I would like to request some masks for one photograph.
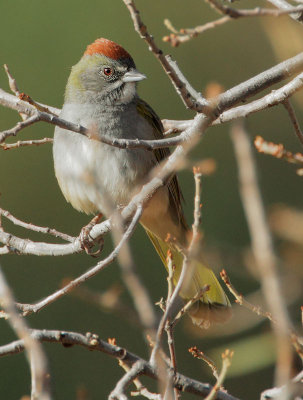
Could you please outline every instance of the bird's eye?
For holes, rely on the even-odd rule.
[[[104,67],[103,71],[104,75],[109,76],[111,76],[113,73],[113,69],[109,67]]]

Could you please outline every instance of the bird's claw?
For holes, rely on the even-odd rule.
[[[100,254],[102,250],[104,245],[104,241],[103,237],[100,237],[96,239],[93,239],[90,235],[90,233],[93,227],[101,220],[103,214],[99,214],[91,220],[89,224],[88,224],[82,228],[79,237],[81,247],[87,254],[93,256],[91,257],[96,257]],[[94,246],[98,246],[97,250],[93,251]]]

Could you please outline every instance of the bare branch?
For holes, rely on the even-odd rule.
[[[257,150],[261,153],[267,154],[277,158],[279,159],[283,159],[291,163],[299,165],[301,167],[303,167],[303,154],[301,153],[295,153],[295,154],[289,151],[285,150],[284,145],[282,144],[276,144],[272,142],[268,142],[264,140],[261,136],[257,136],[254,141],[254,144]]]
[[[19,122],[12,128],[8,130],[1,132],[0,133],[0,143],[4,143],[2,142],[7,138],[11,136],[16,136],[18,132],[25,128],[38,122],[40,119],[38,114],[33,114],[33,115],[24,120]]]
[[[11,90],[15,95],[15,96],[21,100],[23,100],[34,106],[35,106],[35,108],[41,111],[44,111],[51,114],[58,115],[60,110],[54,107],[50,107],[45,105],[41,103],[38,103],[32,100],[29,96],[25,94],[20,92],[15,78],[12,75],[9,69],[7,64],[4,64],[4,68],[9,80],[9,86]]]
[[[216,0],[205,0],[213,8],[221,14],[227,15],[235,19],[242,17],[270,16],[276,17],[287,14],[297,14],[303,11],[303,7],[301,6],[293,7],[289,6],[288,8],[283,9],[279,9],[260,8],[258,7],[254,9],[237,9],[226,6],[218,1]]]
[[[199,112],[203,111],[205,107],[205,103],[203,100],[201,104],[202,97],[200,95],[197,99],[191,95],[195,92],[186,90],[189,85],[187,81],[185,82],[181,79],[185,76],[180,76],[179,71],[175,69],[173,64],[172,64],[158,47],[155,42],[152,36],[148,32],[146,27],[141,19],[139,12],[136,7],[132,0],[122,0],[128,9],[132,18],[134,25],[136,31],[137,31],[141,38],[145,40],[149,47],[150,51],[154,54],[161,64],[176,90],[186,107]]]
[[[280,63],[273,67],[238,85],[218,96],[218,99],[213,100],[218,103],[218,112],[220,113],[240,102],[258,93],[276,83],[298,72],[302,72],[303,68],[303,53],[300,53],[294,57]],[[301,80],[302,80],[302,76],[299,75]]]
[[[133,380],[133,384],[136,386],[137,390],[135,391],[131,391],[131,396],[138,396],[140,395],[149,399],[150,400],[163,400],[161,395],[159,394],[153,393],[148,390],[141,382],[138,377]],[[130,369],[130,367],[125,363],[121,360],[119,360],[119,364],[127,373]],[[115,343],[110,343],[115,345],[117,344]]]
[[[12,92],[18,97],[20,93],[16,80],[11,74],[7,64],[4,64],[4,68],[8,78],[9,86]]]
[[[290,6],[286,9],[280,9],[262,8],[258,7],[253,9],[235,9],[224,5],[214,0],[205,0],[214,8],[222,14],[224,14],[224,17],[192,28],[182,28],[178,31],[167,18],[164,22],[165,26],[172,32],[169,36],[164,36],[162,40],[169,43],[174,47],[186,42],[203,33],[208,30],[224,24],[234,19],[237,19],[243,17],[269,17],[267,16],[278,17],[286,14],[297,15],[303,11],[303,6],[292,7]]]
[[[90,351],[100,351],[119,360],[121,360],[130,367],[139,361],[142,363],[143,367],[141,374],[149,377],[153,379],[158,379],[157,373],[149,362],[123,348],[114,345],[102,340],[96,335],[89,334],[83,335],[81,333],[53,330],[31,330],[31,336],[35,339],[41,342],[58,343],[65,345],[78,345],[88,349]],[[212,385],[202,383],[187,377],[181,374],[177,373],[173,383],[179,390],[198,395],[203,397],[207,396],[212,389]],[[17,354],[25,350],[24,340],[18,340],[0,347],[0,357],[13,354]],[[224,391],[217,391],[217,400],[239,400]]]
[[[24,93],[20,93],[18,97],[22,100],[30,104],[36,109],[39,111],[54,115],[55,116],[57,116],[57,111],[45,105],[35,102],[29,95]]]
[[[210,368],[215,378],[218,380],[219,376],[219,372],[218,369],[215,364],[204,352],[200,350],[195,346],[192,347],[187,350],[192,354],[194,358],[197,358],[203,360]]]
[[[108,399],[111,400],[126,400],[128,399],[126,395],[124,393],[126,389],[126,387],[140,375],[145,367],[144,362],[138,361],[126,372],[126,373],[117,383],[114,389],[111,393]]]
[[[293,8],[287,1],[283,0],[266,0],[268,1],[279,9],[283,10],[287,10]],[[301,12],[294,14],[290,14],[290,17],[296,21],[300,23],[302,23],[303,21],[303,16],[302,12]]]
[[[283,104],[287,111],[289,115],[290,119],[292,123],[296,134],[302,145],[303,145],[303,133],[300,128],[299,123],[296,116],[295,112],[289,100],[287,100],[283,102]]]
[[[4,246],[0,247],[0,255],[2,255],[9,254],[10,252],[9,248],[7,246]]]
[[[35,304],[22,304],[18,303],[17,306],[19,309],[23,311],[23,315],[27,315],[33,313],[35,313],[52,303],[66,294],[70,291],[94,276],[110,264],[118,255],[121,249],[128,240],[133,233],[136,226],[138,222],[142,212],[142,205],[141,208],[138,204],[137,209],[131,222],[127,228],[120,241],[114,249],[106,258],[99,262],[95,266],[91,268],[85,273],[73,280],[62,288]]]
[[[167,28],[173,31],[171,34],[162,38],[163,41],[170,43],[172,47],[176,47],[181,44],[186,42],[210,29],[216,28],[216,27],[224,24],[232,20],[229,16],[225,16],[218,19],[193,28],[183,28],[178,31],[174,28],[169,20],[165,19],[165,24]]]
[[[33,146],[33,145],[37,146],[48,143],[52,143],[53,141],[53,139],[48,137],[44,137],[46,138],[34,140],[18,141],[14,143],[9,144],[5,143],[0,143],[0,147],[4,150],[8,150],[22,147],[29,146]]]
[[[226,376],[228,368],[229,368],[231,364],[231,360],[233,356],[233,352],[228,349],[226,349],[224,353],[222,355],[222,368],[219,375],[216,383],[209,394],[208,395],[205,400],[211,400],[215,399],[218,391],[221,387]]]
[[[26,351],[31,370],[32,388],[32,399],[51,400],[50,388],[49,375],[46,357],[44,353],[41,345],[36,339],[32,337],[25,321],[18,313],[15,306],[14,298],[2,272],[0,268],[0,302],[4,310],[9,317],[8,320],[11,326],[23,343],[23,347]]]
[[[52,228],[47,227],[43,227],[37,226],[31,223],[26,223],[15,217],[8,211],[1,208],[0,209],[0,214],[8,219],[13,223],[26,229],[38,232],[52,235],[56,237],[59,237],[66,241],[73,242],[76,238],[66,234],[58,231]]]
[[[174,335],[174,324],[168,319],[165,325],[165,329],[167,336],[167,340],[170,356],[170,366],[174,375],[176,374],[177,370],[177,362],[175,346]],[[173,263],[172,254],[169,249],[167,252],[167,257],[166,261],[168,270],[168,278],[167,276],[168,287],[166,305],[168,304],[172,296],[174,287],[173,281],[175,266]],[[178,389],[174,388],[174,400],[180,399],[180,395]],[[172,392],[171,387],[169,388],[168,386],[170,382],[170,378],[168,375],[166,392]],[[165,306],[163,310],[165,313]],[[167,397],[165,392],[165,399]]]
[[[298,75],[285,85],[278,89],[274,90],[270,93],[259,99],[253,101],[247,104],[238,106],[224,112],[213,122],[211,126],[219,125],[220,124],[230,122],[236,119],[241,118],[247,117],[252,114],[283,103],[290,97],[298,91],[303,88],[303,75],[302,73]],[[178,121],[170,120],[163,120],[164,125],[166,129],[177,131],[177,132],[185,130],[190,126],[191,120]],[[183,136],[179,135],[178,137],[180,138]],[[234,89],[230,89],[231,91]]]
[[[303,85],[303,74],[301,73],[294,78],[288,83],[280,88],[263,97],[248,104],[239,106],[232,109],[226,111],[222,113],[219,117],[213,124],[214,125],[221,123],[229,122],[235,119],[248,116],[251,114],[282,103],[291,96],[298,91],[302,89]]]
[[[191,120],[171,120],[163,119],[162,122],[163,125],[165,130],[164,135],[165,136],[167,136],[173,133],[175,133],[183,131],[190,127],[191,123]]]
[[[283,101],[298,90],[303,86],[303,74],[299,75],[281,89],[263,98],[263,101],[257,100],[249,105],[241,106],[234,110],[229,110],[226,113],[232,113],[226,117],[224,111],[249,97],[254,95],[274,84],[290,76],[303,69],[303,52],[296,56],[285,61],[228,90],[212,101],[216,108],[215,113],[217,115],[222,114],[218,120],[220,123],[229,121],[243,115],[243,109],[246,116],[247,115]],[[52,115],[38,110],[33,106],[22,101],[17,102],[13,96],[0,89],[0,104],[1,104],[32,116],[36,123],[36,118],[41,121],[53,124],[65,129],[82,134],[89,137],[94,140],[100,141],[106,144],[121,148],[141,148],[152,150],[162,147],[167,147],[182,144],[188,140],[188,130],[194,122],[180,135],[172,138],[157,140],[117,139],[105,136],[99,137],[91,130],[78,124],[74,124]],[[0,136],[0,142],[4,140],[7,136],[14,134],[16,127],[11,130],[3,132]],[[208,113],[214,112],[209,108]]]
[[[172,69],[183,83],[185,87],[188,92],[192,97],[193,98],[199,100],[200,103],[206,107],[209,105],[207,100],[203,97],[201,93],[197,92],[191,85],[178,66],[176,61],[172,59],[171,55],[167,55],[166,58]],[[178,94],[182,96],[182,92]]]
[[[290,324],[280,288],[280,285],[276,269],[276,259],[271,236],[266,219],[266,215],[257,181],[257,174],[250,143],[246,133],[242,125],[234,126],[231,134],[236,156],[238,162],[240,193],[250,232],[252,244],[252,250],[258,266],[260,280],[265,298],[271,313],[277,324],[273,324],[273,329],[276,336],[277,361],[276,376],[276,381],[279,386],[286,383],[290,376],[290,372],[292,356],[290,342],[288,334],[290,330]]]
[[[284,78],[283,72],[286,67],[289,74],[302,67],[300,63],[303,65],[303,53],[280,64],[250,80],[229,90],[219,97],[219,105],[221,109],[227,107],[243,98],[243,93],[240,89],[241,85],[244,92],[252,93],[252,88],[257,86],[257,90],[265,85],[264,81],[267,75],[274,74],[271,81],[273,81]],[[6,247],[3,251],[7,252],[8,248],[23,254],[46,255],[64,255],[82,251],[81,244],[78,238],[72,244],[58,244],[36,243],[28,240],[24,240],[0,230],[0,240]],[[179,157],[184,154],[185,149],[184,145],[171,155],[165,167],[162,171],[160,181],[159,176],[143,187],[141,191],[124,211],[124,218],[128,218],[134,210],[135,204],[139,197],[139,203],[150,197],[155,190],[164,183],[163,179],[174,171],[179,162]],[[198,115],[195,119],[191,121],[189,127],[177,138],[168,139],[170,144],[173,142],[186,144],[187,152],[194,144],[191,138],[198,138],[204,130],[207,124],[211,123],[211,120],[202,115]],[[280,98],[284,100],[289,95],[299,89],[302,85],[303,73],[279,90],[267,96],[275,102],[277,99],[274,94],[279,94]],[[30,115],[32,111],[27,108],[32,106],[20,101],[16,102],[15,97],[6,93],[0,89],[0,103],[3,102],[7,105],[20,111],[25,111]],[[111,224],[109,219],[101,224],[97,225],[90,234],[94,239],[110,230]],[[166,138],[160,142],[160,147],[169,145]],[[149,141],[148,148],[156,148],[155,141]],[[53,120],[55,117],[45,113],[41,113],[48,118]],[[78,126],[78,132],[86,129]],[[63,122],[68,125],[68,129],[72,129],[68,122]],[[137,147],[134,143],[132,147]],[[234,111],[230,110],[226,113]]]
[[[220,273],[220,275],[225,284],[230,292],[235,298],[236,303],[242,306],[243,306],[259,316],[261,316],[270,320],[271,322],[276,323],[270,312],[266,311],[264,311],[261,307],[250,303],[244,298],[242,294],[240,294],[232,284],[228,275],[227,274],[226,270],[223,269]]]
[[[200,237],[199,230],[199,226],[201,222],[201,210],[202,206],[201,201],[201,181],[202,175],[201,171],[199,167],[194,167],[193,170],[195,182],[195,187],[194,208],[194,222],[192,226],[193,235],[192,238],[189,249],[190,253],[193,250],[193,246],[195,246]]]

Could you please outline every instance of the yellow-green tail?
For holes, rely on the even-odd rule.
[[[209,290],[203,293],[199,300],[193,304],[189,311],[189,314],[195,324],[204,328],[213,323],[225,322],[231,315],[230,303],[225,293],[212,270],[208,268],[198,260],[192,260],[194,269],[193,276],[190,283],[180,292],[180,297],[187,302],[193,298],[205,285],[209,285]],[[174,245],[164,242],[148,230],[145,228],[148,235],[167,270],[166,258],[168,250],[171,250],[172,254],[173,264],[175,265],[174,280],[174,285],[176,285],[181,273],[183,262],[183,256]]]

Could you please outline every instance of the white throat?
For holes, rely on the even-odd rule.
[[[133,100],[136,95],[136,83],[134,82],[127,82],[124,87],[123,92],[121,96],[117,101],[116,104],[125,104],[129,103]]]

